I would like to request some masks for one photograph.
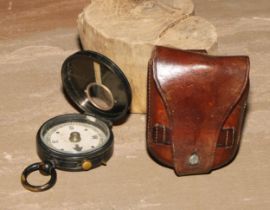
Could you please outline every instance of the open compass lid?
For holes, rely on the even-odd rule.
[[[62,68],[62,80],[65,92],[70,98],[80,109],[86,113],[91,113],[114,122],[121,120],[125,117],[129,109],[131,101],[131,89],[127,79],[119,67],[107,57],[96,52],[90,51],[80,51],[68,57],[64,62]]]

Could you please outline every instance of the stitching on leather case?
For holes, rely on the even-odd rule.
[[[149,61],[148,66],[148,84],[147,88],[148,98],[147,116],[147,138],[150,142],[152,140],[151,135],[151,131],[152,119],[150,114],[151,106],[151,75],[151,71],[153,71],[154,63],[154,61],[156,57],[156,49],[154,49],[152,53],[152,59]]]
[[[155,61],[154,63],[153,61],[153,78],[154,80],[158,91],[161,96],[161,100],[163,101],[164,107],[168,117],[168,123],[169,129],[170,129],[173,123],[173,120],[171,111],[167,101],[166,94],[165,95],[160,85],[158,77],[157,78],[158,70],[156,64],[159,61]],[[172,151],[173,156],[175,152],[173,151],[175,150],[174,145],[172,139],[170,139],[165,141],[170,142],[172,143],[170,143],[172,150]],[[155,51],[155,59],[157,55],[158,46]],[[169,134],[168,138],[172,137]]]

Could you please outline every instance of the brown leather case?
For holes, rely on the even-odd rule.
[[[148,98],[147,127],[147,145],[149,153],[157,160],[164,165],[174,168],[177,175],[183,175],[207,173],[228,163],[234,158],[239,148],[241,133],[246,106],[249,87],[249,58],[245,56],[210,56],[202,51],[186,51],[161,47],[156,47],[149,62],[148,77]]]

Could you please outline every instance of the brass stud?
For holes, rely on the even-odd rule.
[[[85,170],[90,170],[92,168],[92,164],[91,161],[87,160],[84,160],[82,163],[82,169]]]

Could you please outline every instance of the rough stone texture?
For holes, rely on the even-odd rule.
[[[20,175],[22,171],[28,164],[38,161],[35,146],[35,135],[41,124],[49,118],[59,114],[77,112],[67,101],[62,92],[60,77],[61,64],[66,57],[78,49],[76,26],[68,29],[64,23],[60,30],[53,27],[39,28],[37,33],[22,38],[20,33],[16,33],[16,39],[0,40],[0,140],[0,210],[57,210],[61,209],[70,210],[138,210],[142,209],[151,210],[189,210],[200,209],[217,210],[266,210],[270,209],[270,162],[268,161],[270,148],[270,120],[270,75],[268,69],[270,65],[270,2],[266,0],[258,2],[251,0],[226,0],[195,0],[197,14],[206,18],[216,25],[219,36],[219,54],[249,54],[251,59],[251,92],[249,100],[249,108],[241,148],[236,160],[226,167],[207,175],[176,177],[172,171],[157,164],[148,156],[145,150],[145,116],[132,114],[125,124],[114,127],[115,141],[115,152],[107,167],[101,167],[88,172],[75,173],[58,171],[58,180],[54,188],[44,193],[33,193],[26,190],[20,185]],[[33,178],[34,182],[45,181],[38,173]],[[10,27],[10,31],[16,29],[1,21],[1,28]]]
[[[81,12],[82,8],[88,4],[89,4],[90,0],[79,0],[75,1],[65,0],[37,0],[33,1],[27,0],[0,0],[0,25],[2,26],[0,32],[0,40],[8,39],[17,37],[35,32],[47,30],[51,30],[55,28],[69,27],[73,27],[76,22],[76,18],[79,12]]]
[[[93,0],[83,11],[78,18],[78,28],[83,48],[99,52],[109,57],[118,64],[129,80],[133,94],[131,109],[133,113],[146,113],[147,68],[149,59],[154,45],[167,46],[184,49],[210,49],[216,44],[217,36],[214,26],[206,20],[197,16],[193,16],[194,6],[192,0],[171,0],[167,1],[163,0]]]

